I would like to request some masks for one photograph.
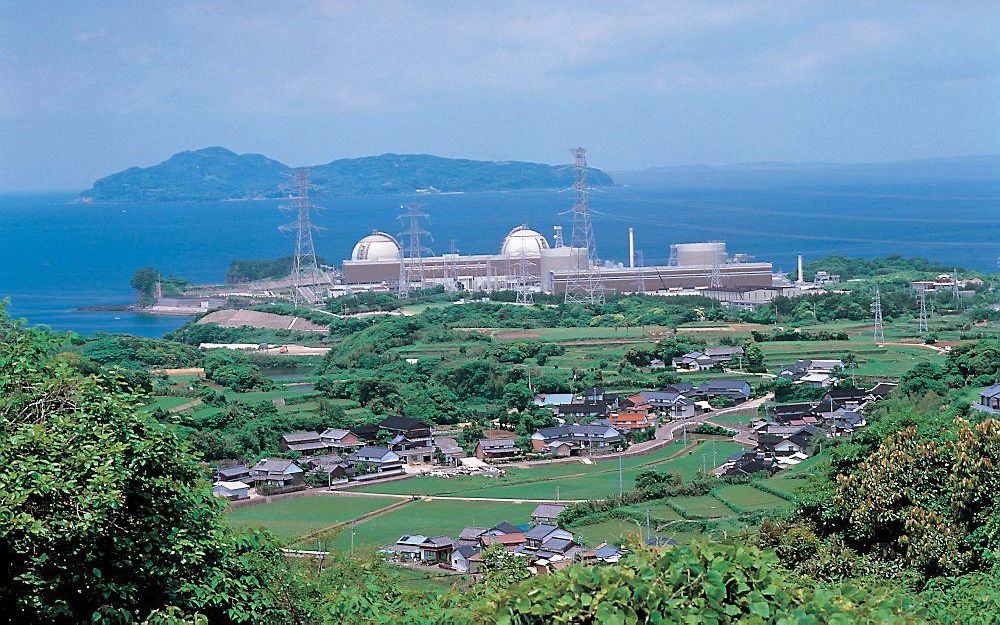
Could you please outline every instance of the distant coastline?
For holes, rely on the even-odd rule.
[[[571,167],[516,161],[485,161],[447,158],[422,154],[394,154],[335,160],[325,164],[296,168],[259,154],[237,154],[220,146],[179,153],[156,165],[144,168],[133,167],[100,179],[78,196],[77,201],[85,204],[139,202],[259,201],[286,198],[290,174],[303,169],[308,170],[314,194],[320,196],[415,194],[422,195],[451,195],[472,192],[494,192],[565,189],[573,185],[574,175]],[[588,168],[589,184],[598,187],[614,186],[614,180],[602,170]]]

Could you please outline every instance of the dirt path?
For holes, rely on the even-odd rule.
[[[943,354],[947,354],[948,350],[945,348],[940,346],[923,343],[895,342],[885,342],[877,344],[880,346],[887,346],[918,347],[925,348]]]
[[[190,374],[197,375],[204,378],[204,368],[198,367],[190,367],[188,368],[170,368],[154,369],[150,370],[150,375],[186,375]]]
[[[167,412],[173,414],[182,412],[198,407],[204,402],[200,399],[194,399],[194,400],[178,406],[168,409]]]

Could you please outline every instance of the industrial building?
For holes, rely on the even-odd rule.
[[[478,292],[525,289],[537,292],[561,294],[574,278],[586,273],[597,275],[606,292],[663,294],[698,290],[724,301],[732,293],[773,289],[772,264],[767,262],[752,262],[742,255],[729,256],[724,242],[682,243],[671,246],[671,261],[668,265],[637,267],[631,257],[628,266],[590,266],[586,249],[561,245],[561,233],[557,227],[554,246],[537,230],[521,225],[512,229],[503,239],[496,254],[476,255],[448,254],[424,257],[407,257],[403,267],[404,248],[396,238],[384,232],[376,231],[356,242],[350,259],[342,262],[342,285],[349,290],[396,290],[402,278],[411,286],[427,286],[442,285],[446,288]],[[788,293],[779,288],[775,293]]]

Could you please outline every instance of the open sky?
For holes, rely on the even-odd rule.
[[[670,164],[760,161],[876,161],[1000,152],[1000,2],[877,0],[871,2],[775,0],[717,1],[513,2],[368,0],[67,2],[4,0],[0,14],[0,191],[85,188],[96,178],[133,165],[150,165],[183,150],[219,144],[239,152],[260,152],[292,165],[316,164],[337,158],[391,152],[419,152],[475,158],[566,162],[570,146],[585,145],[593,165],[612,171]]]

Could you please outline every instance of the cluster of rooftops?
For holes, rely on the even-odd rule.
[[[591,549],[579,543],[574,534],[558,525],[558,516],[566,507],[557,503],[542,503],[537,506],[531,516],[531,524],[515,525],[505,521],[491,527],[466,527],[454,539],[446,535],[428,536],[421,534],[404,534],[394,543],[383,548],[382,552],[398,561],[440,566],[470,573],[479,573],[483,562],[483,551],[493,545],[499,545],[506,551],[527,559],[529,566],[537,573],[544,573],[564,567],[575,562],[594,563],[616,563],[624,554],[619,547],[603,544]],[[677,543],[670,538],[655,537],[648,544],[658,547]]]
[[[763,471],[773,473],[780,469],[795,465],[808,458],[819,441],[849,435],[866,425],[865,412],[871,404],[885,398],[897,384],[882,382],[869,389],[847,388],[831,388],[820,401],[787,404],[774,406],[768,418],[750,421],[751,438],[755,439],[756,445],[754,449],[734,454],[717,471],[724,475],[748,474]]]

